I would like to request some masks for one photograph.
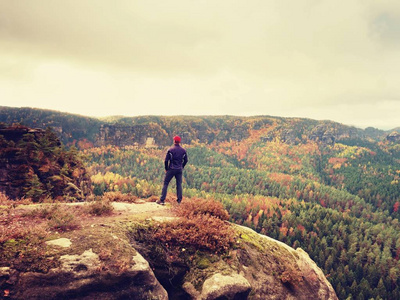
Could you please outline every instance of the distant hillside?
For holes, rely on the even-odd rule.
[[[35,128],[44,128],[51,126],[57,133],[63,142],[67,144],[74,144],[78,142],[85,145],[115,145],[120,146],[144,144],[150,140],[156,145],[161,146],[169,145],[174,135],[178,134],[182,136],[185,144],[189,144],[195,141],[208,144],[226,141],[241,141],[248,138],[257,131],[257,138],[263,141],[269,141],[277,139],[290,144],[306,143],[310,140],[326,144],[331,144],[343,140],[368,140],[374,142],[384,140],[388,132],[369,127],[364,130],[330,121],[319,121],[301,118],[284,118],[268,116],[241,117],[231,116],[153,116],[125,117],[117,116],[100,119],[42,109],[0,107],[0,121],[9,124],[18,123]]]
[[[0,106],[0,122],[12,125],[13,123],[20,124],[33,128],[40,128],[44,129],[50,126],[54,130],[62,141],[66,144],[70,144],[77,141],[86,139],[90,141],[94,141],[100,127],[103,122],[97,119],[78,115],[49,110],[30,108],[20,108],[4,107]]]

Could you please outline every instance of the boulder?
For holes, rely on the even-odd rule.
[[[238,274],[224,275],[217,273],[211,277],[206,280],[203,284],[202,291],[200,299],[204,300],[221,299],[246,299],[249,294],[251,290],[251,286],[247,280],[242,276]]]
[[[102,264],[99,256],[90,249],[85,251],[80,255],[64,255],[60,257],[61,265],[57,268],[53,268],[47,273],[38,273],[34,272],[20,273],[18,281],[18,288],[13,296],[13,299],[139,299],[160,299],[158,300],[168,299],[167,293],[157,280],[147,261],[138,253],[132,257],[131,265],[126,270],[119,272],[106,271],[102,269]]]
[[[245,247],[236,254],[239,260],[242,264],[241,269],[243,277],[247,279],[250,284],[252,289],[250,299],[281,299],[304,300],[314,299],[333,300],[338,299],[332,286],[326,278],[321,269],[311,259],[306,252],[299,248],[295,249],[281,242],[264,235],[258,234],[253,230],[242,226],[234,225],[253,245],[253,247]]]

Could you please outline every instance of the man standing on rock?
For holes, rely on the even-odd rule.
[[[178,205],[182,200],[182,173],[184,168],[188,161],[186,150],[180,146],[181,139],[178,135],[173,138],[174,146],[168,149],[165,159],[165,169],[166,173],[165,175],[161,198],[157,203],[163,205],[164,205],[168,187],[169,183],[174,176],[176,180],[177,198]]]

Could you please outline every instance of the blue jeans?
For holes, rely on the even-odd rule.
[[[176,181],[177,199],[177,200],[179,204],[182,200],[182,170],[180,169],[170,169],[165,173],[164,183],[161,196],[160,201],[164,202],[166,197],[168,186],[172,178],[175,177]]]

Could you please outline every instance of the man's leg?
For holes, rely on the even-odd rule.
[[[177,201],[179,204],[182,200],[182,172],[180,169],[175,175],[176,181],[177,197]]]
[[[173,177],[174,176],[172,170],[168,170],[165,175],[163,188],[162,189],[162,194],[160,200],[161,203],[164,203],[167,193],[167,191],[169,183]]]

